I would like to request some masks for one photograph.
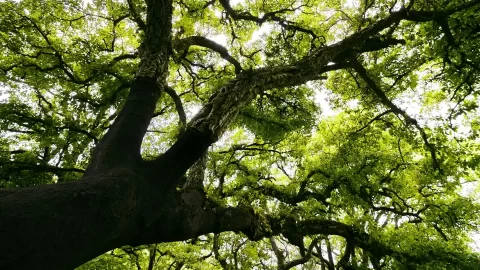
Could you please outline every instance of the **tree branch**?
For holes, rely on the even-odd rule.
[[[346,238],[345,241],[346,241],[346,245],[343,256],[342,257],[337,264],[338,267],[342,267],[345,269],[346,265],[347,266],[351,256],[353,255],[354,249],[355,248],[353,239],[350,239]]]
[[[270,238],[269,236],[269,241],[272,247],[272,249],[277,259],[278,269],[284,269],[285,262],[285,258],[282,251],[279,249],[273,236],[271,236]]]
[[[205,176],[205,172],[207,165],[207,154],[205,154],[190,168],[188,176],[185,183],[184,182],[183,189],[185,190],[190,189],[194,189],[199,191],[203,193],[204,191],[204,186],[203,184]]]
[[[147,26],[140,16],[133,2],[133,0],[127,0],[127,1],[129,8],[131,17],[132,15],[133,20],[137,25],[139,28],[145,32]]]
[[[126,102],[116,119],[105,135],[94,149],[90,163],[86,171],[85,176],[98,172],[108,172],[111,168],[119,166],[129,168],[136,165],[141,159],[140,150],[143,138],[149,125],[162,90],[166,84],[166,79],[168,72],[168,62],[172,23],[172,0],[161,0],[157,1],[147,0],[147,22],[145,32],[145,37],[139,49],[140,62],[135,79],[132,85]]]
[[[376,121],[382,118],[383,116],[389,114],[387,113],[391,113],[394,111],[391,109],[388,110],[383,112],[378,115],[372,119],[365,125],[361,128],[353,132],[353,134],[358,133],[366,128],[375,121]]]
[[[429,142],[428,137],[423,128],[418,124],[417,120],[409,116],[405,111],[398,107],[389,99],[372,78],[368,75],[367,71],[363,66],[363,65],[356,60],[352,60],[352,66],[353,68],[367,84],[368,86],[380,100],[382,104],[388,107],[394,113],[403,117],[408,125],[413,125],[419,132],[423,140],[428,151],[430,152],[433,164],[435,170],[441,170],[436,155],[435,146]]]
[[[314,38],[318,37],[313,30],[304,28],[297,25],[293,22],[289,21],[278,16],[278,14],[283,14],[289,12],[293,13],[301,8],[302,6],[295,8],[286,8],[271,12],[265,13],[262,17],[258,17],[254,16],[249,12],[240,12],[233,9],[230,4],[230,0],[221,0],[219,1],[222,6],[227,14],[229,16],[235,20],[243,20],[252,21],[260,25],[268,21],[274,21],[280,24],[283,28],[305,33],[310,35]]]
[[[198,46],[207,48],[212,50],[216,52],[221,55],[221,57],[229,62],[234,65],[236,74],[240,73],[242,70],[240,63],[233,57],[229,53],[227,49],[221,45],[207,38],[200,36],[191,36],[186,38],[180,39],[176,39],[172,41],[172,46],[178,51],[182,52],[184,57],[188,51],[190,46]]]
[[[223,269],[228,269],[228,265],[226,259],[222,258],[219,252],[219,236],[221,236],[217,233],[214,233],[213,246],[213,250],[215,258],[220,264],[220,265],[222,268]]]
[[[240,110],[249,104],[259,94],[269,89],[300,85],[312,80],[318,80],[324,72],[331,71],[332,63],[347,63],[363,52],[371,51],[373,45],[368,41],[383,30],[403,20],[413,20],[418,19],[418,12],[411,10],[402,9],[392,13],[387,17],[347,37],[342,41],[315,49],[312,53],[301,60],[288,65],[267,67],[243,71],[216,91],[195,117],[189,122],[187,130],[167,152],[154,160],[147,163],[153,174],[157,174],[168,165],[176,169],[170,170],[171,176],[161,178],[170,180],[164,180],[164,184],[173,188],[175,184],[168,181],[177,181],[188,169],[207,149],[213,143],[219,138],[234,119]],[[383,42],[380,40],[375,42],[375,49],[385,48],[392,45],[391,39]],[[439,14],[432,11],[430,21],[454,13],[455,11]],[[168,160],[176,160],[181,162],[173,164]],[[422,16],[430,14],[421,11]],[[469,4],[463,8],[473,6]],[[344,68],[344,64],[337,67]],[[480,0],[473,1],[478,4]]]
[[[165,93],[167,93],[173,100],[175,104],[175,107],[177,111],[179,118],[179,120],[183,128],[185,128],[187,124],[186,119],[186,115],[183,107],[182,102],[180,98],[174,89],[168,86],[165,86],[164,89]]]
[[[299,265],[307,263],[310,259],[312,254],[313,249],[316,245],[317,244],[319,239],[317,238],[315,238],[311,243],[309,246],[307,253],[301,258],[287,262],[282,269],[283,269],[287,270],[296,266]]]

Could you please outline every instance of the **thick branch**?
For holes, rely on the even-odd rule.
[[[147,130],[153,114],[160,94],[160,90],[155,81],[150,81],[137,79],[132,86],[126,103],[105,135],[97,145],[92,156],[92,158],[85,174],[87,176],[97,172],[106,172],[112,168],[117,167],[132,167],[140,158],[140,148],[143,137]]]
[[[213,250],[215,258],[220,264],[223,269],[228,269],[228,265],[226,259],[219,257],[221,256],[219,252],[219,234],[217,233],[214,234],[213,245]]]
[[[104,173],[115,167],[131,168],[141,159],[140,150],[143,137],[151,120],[162,89],[166,82],[168,71],[168,51],[170,44],[172,5],[171,0],[153,1],[147,1],[147,12],[146,37],[139,49],[140,62],[135,80],[132,85],[127,101],[107,133],[96,147],[89,165],[85,174],[87,176],[97,172]]]
[[[410,19],[411,13],[403,10],[393,13],[388,17],[346,38],[342,41],[331,45],[318,48],[305,58],[289,65],[263,68],[243,72],[220,89],[194,118],[189,125],[209,136],[215,141],[225,128],[235,116],[238,110],[250,102],[257,94],[269,89],[298,85],[320,78],[321,74],[331,70],[331,62],[342,63],[352,60],[354,55],[369,51],[382,49],[402,42],[394,39],[386,39],[382,40],[372,37],[398,21]],[[336,68],[343,68],[346,66],[340,65]]]
[[[193,189],[198,190],[202,192],[204,191],[204,187],[203,184],[205,176],[205,172],[207,165],[207,156],[205,153],[190,169],[186,181],[183,186],[183,189],[187,190],[189,189]]]
[[[372,254],[377,258],[381,258],[386,256],[390,256],[405,264],[410,265],[410,263],[419,264],[426,263],[433,258],[396,251],[373,238],[366,233],[360,231],[354,227],[337,221],[317,219],[307,220],[298,222],[293,219],[262,217],[254,213],[253,209],[243,208],[225,208],[203,209],[196,206],[191,210],[184,209],[180,211],[176,210],[175,214],[168,213],[170,222],[167,224],[161,220],[158,224],[154,225],[156,229],[154,234],[143,240],[140,237],[138,244],[145,244],[145,241],[150,242],[165,242],[186,240],[202,234],[211,233],[217,233],[225,231],[244,232],[251,240],[259,240],[263,238],[286,233],[300,233],[304,235],[336,235],[348,239],[358,247]],[[313,245],[311,245],[308,252],[310,253]],[[351,252],[351,245],[349,249]]]
[[[119,172],[119,174],[92,179],[88,181],[77,181],[66,183],[18,189],[0,189],[0,216],[2,232],[0,250],[0,269],[73,269],[83,263],[109,250],[125,244],[138,228],[136,220],[143,205],[143,194],[147,194],[148,189],[141,187],[138,175],[134,175],[127,172]]]
[[[354,243],[352,239],[346,239],[346,245],[343,256],[342,257],[339,261],[338,264],[339,267],[343,267],[347,266],[351,256],[353,255],[354,249],[355,248]]]

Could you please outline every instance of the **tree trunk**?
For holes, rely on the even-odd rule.
[[[0,243],[0,269],[71,269],[111,249],[125,244],[134,237],[139,228],[144,206],[148,206],[148,186],[141,176],[128,171],[117,170],[110,175],[77,181],[69,183],[19,189],[0,190]]]
[[[205,199],[203,195],[191,190],[183,193],[174,191],[170,192],[160,191],[149,183],[142,174],[128,170],[116,169],[107,175],[87,178],[73,182],[20,189],[0,190],[0,218],[1,222],[0,241],[0,269],[71,269],[111,249],[125,245],[135,245],[186,240],[206,233],[232,230],[239,231],[254,227],[255,215],[250,209],[232,208],[205,208],[203,203]]]

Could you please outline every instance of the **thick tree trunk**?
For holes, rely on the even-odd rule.
[[[91,178],[69,183],[19,189],[0,190],[0,269],[71,269],[113,248],[123,245],[135,236],[148,198],[148,187],[142,177],[129,171],[116,170],[111,175]]]
[[[79,180],[75,182],[20,189],[0,190],[0,269],[71,269],[111,249],[125,245],[135,245],[186,240],[206,233],[232,230],[239,231],[252,228],[255,223],[255,215],[250,209],[222,208],[204,208],[205,198],[203,194],[192,189],[182,193],[173,191],[168,193],[162,192],[147,182],[143,175],[129,170],[115,169],[108,175]]]

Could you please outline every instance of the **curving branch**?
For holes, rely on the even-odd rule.
[[[341,258],[337,264],[339,266],[337,267],[341,267],[345,270],[348,265],[349,260],[350,262],[350,258],[355,256],[354,254],[355,244],[354,246],[354,241],[355,240],[346,238],[345,241],[346,241],[346,245],[343,256]]]
[[[173,100],[175,104],[175,107],[177,111],[179,118],[180,123],[181,123],[183,128],[185,128],[187,123],[186,120],[186,114],[182,104],[182,102],[180,98],[174,89],[168,86],[165,86],[164,89],[165,93],[167,93]]]
[[[375,121],[379,120],[384,116],[388,114],[393,112],[393,110],[391,109],[388,110],[383,112],[378,115],[372,119],[365,125],[359,129],[353,132],[352,134],[358,133],[365,129],[366,128],[370,125]]]
[[[196,211],[189,210],[179,211],[179,213],[169,217],[172,222],[178,220],[178,222],[182,221],[185,226],[181,227],[172,226],[161,221],[153,226],[158,226],[155,234],[150,237],[150,241],[155,241],[159,242],[176,240],[177,241],[191,238],[192,233],[189,229],[194,229],[193,233],[197,235],[209,233],[216,233],[227,231],[243,232],[248,238],[255,241],[281,234],[318,235],[328,236],[333,235],[339,236],[347,240],[348,254],[353,254],[352,248],[352,244],[370,254],[378,261],[383,258],[387,257],[391,257],[403,264],[410,269],[416,265],[420,265],[425,264],[437,259],[436,256],[430,256],[437,253],[433,249],[421,254],[409,253],[396,250],[384,244],[373,237],[354,226],[333,220],[319,219],[313,219],[300,221],[290,218],[282,216],[278,217],[262,216],[257,214],[250,208],[211,208],[211,209],[195,206]],[[458,261],[455,254],[446,254],[442,253],[445,258],[454,263]],[[311,254],[311,249],[316,245],[312,244],[309,249],[306,255]],[[185,219],[194,221],[196,222],[185,222]],[[181,213],[189,213],[189,215],[179,214]],[[192,228],[187,226],[195,226]],[[349,246],[348,241],[351,242]]]
[[[371,39],[381,31],[402,20],[416,20],[418,15],[413,11],[400,10],[392,13],[387,18],[380,20],[376,23],[346,38],[342,41],[331,45],[317,48],[312,53],[301,60],[288,65],[260,68],[242,72],[234,79],[223,86],[219,90],[191,121],[190,127],[207,136],[212,142],[216,141],[226,127],[236,116],[239,110],[248,104],[254,97],[268,89],[299,85],[312,80],[318,80],[325,72],[340,68],[345,68],[344,64],[336,66],[330,63],[348,63],[355,55],[372,50]],[[396,43],[388,41],[375,40],[375,49],[386,48]]]
[[[207,48],[212,50],[218,53],[221,57],[229,62],[234,65],[235,69],[235,73],[239,74],[242,70],[240,63],[233,57],[229,53],[227,49],[223,46],[207,38],[200,36],[191,36],[186,38],[180,39],[176,39],[172,41],[172,45],[176,50],[181,52],[182,54],[181,58],[184,58],[188,52],[189,46],[198,46]]]
[[[75,126],[71,124],[60,126],[55,126],[55,124],[52,120],[48,120],[40,118],[37,118],[33,116],[23,112],[17,109],[13,109],[6,115],[14,115],[19,118],[8,119],[10,123],[14,123],[18,125],[32,130],[35,125],[31,123],[33,123],[42,125],[45,129],[52,128],[58,131],[63,130],[67,130],[71,132],[74,132],[82,134],[91,139],[96,143],[98,143],[98,139],[92,132]],[[13,129],[8,129],[9,131],[16,132],[27,133],[32,132],[29,130],[24,131]]]
[[[319,259],[320,259],[321,267],[322,270],[335,270],[334,268],[333,261],[333,257],[331,261],[329,261],[323,257],[322,247],[317,244],[315,246],[316,252],[312,252],[312,256],[313,255]],[[327,251],[330,258],[331,256],[331,251],[328,239],[325,239],[327,244]]]
[[[56,129],[61,130],[65,130],[65,129],[70,131],[79,133],[83,134],[94,141],[94,142],[96,145],[99,141],[97,137],[92,133],[83,129],[69,125],[65,125],[67,126],[56,127]]]
[[[139,14],[138,11],[133,2],[133,0],[127,0],[127,1],[129,8],[130,14],[133,20],[142,31],[145,31],[146,29],[146,25],[145,23]]]
[[[55,77],[64,80],[72,82],[79,85],[88,86],[92,84],[92,81],[105,73],[118,78],[118,75],[110,71],[104,70],[96,70],[87,77],[83,78],[77,75],[74,70],[65,58],[61,48],[57,48],[50,35],[48,29],[42,29],[41,23],[27,16],[18,11],[14,12],[22,19],[22,23],[18,28],[32,28],[40,35],[42,40],[46,43],[46,46],[34,44],[32,41],[25,40],[31,47],[35,48],[36,52],[31,54],[25,53],[14,46],[7,45],[8,48],[14,52],[25,57],[38,60],[43,55],[48,55],[52,62],[47,65],[28,61],[22,64],[17,64],[5,67],[0,67],[0,70],[6,73],[15,68],[19,68],[23,69],[32,68],[41,72],[47,72],[55,70],[59,70],[63,72],[57,75],[51,74]],[[117,24],[128,17],[128,15],[123,15],[115,19],[113,18],[103,18],[113,22],[113,38],[109,45],[104,39],[105,48],[101,50],[109,52],[114,52],[115,36],[115,28]],[[121,55],[112,59],[112,61],[104,66],[106,69],[112,67],[115,63],[124,59],[133,59],[137,57],[136,54],[131,54]],[[26,72],[23,73],[22,79],[26,76]],[[84,17],[85,16],[71,20],[74,21]]]
[[[303,256],[301,258],[290,261],[284,264],[283,269],[287,270],[296,266],[299,265],[307,263],[310,259],[312,255],[313,249],[315,247],[319,240],[319,238],[315,238],[311,243],[309,246],[307,253]]]
[[[118,62],[122,60],[129,59],[137,59],[138,57],[138,53],[132,53],[130,54],[124,54],[114,57],[110,63],[109,62],[108,66],[112,66]]]
[[[201,10],[203,10],[214,4],[217,1],[215,0],[211,0],[205,3],[202,7],[196,8],[191,8],[188,4],[181,0],[179,2],[180,6],[184,7],[188,12],[189,13],[191,14]]]
[[[48,36],[48,33],[43,30],[34,20],[29,17],[24,15],[17,12],[18,15],[29,22],[33,27],[42,37],[47,44],[50,49],[54,52],[53,54],[58,61],[56,67],[61,69],[72,82],[78,84],[85,84],[92,80],[92,76],[86,79],[79,79],[74,73],[72,68],[64,61],[63,56],[59,52],[53,45]],[[44,70],[39,69],[43,72]]]
[[[335,178],[331,183],[326,186],[322,192],[313,192],[305,190],[308,183],[308,179],[314,174],[318,172],[315,170],[310,173],[307,179],[302,182],[299,192],[296,194],[287,193],[279,189],[274,185],[260,185],[259,181],[251,183],[249,183],[247,187],[252,190],[258,191],[265,195],[269,197],[274,198],[286,204],[294,206],[309,199],[313,199],[321,203],[326,206],[330,205],[327,200],[330,198],[333,191],[339,188],[342,183],[348,182],[348,178]],[[245,187],[245,183],[235,188],[231,189],[232,194],[238,192]],[[256,175],[250,172],[244,167],[238,168],[251,176]],[[230,161],[230,164],[236,164],[238,167],[238,164]],[[223,195],[229,196],[230,192]]]
[[[361,231],[354,227],[340,222],[329,220],[315,220],[315,219],[296,222],[293,220],[282,220],[284,221],[276,220],[270,220],[271,227],[274,234],[286,232],[301,232],[307,235],[315,235],[319,234],[324,235],[335,235],[340,236],[346,239],[352,239],[349,241],[355,241],[356,245],[372,254],[376,254],[377,257],[392,256],[402,261],[403,262],[406,258],[416,259],[409,255],[395,252],[394,250],[378,241],[366,233]]]
[[[454,47],[456,46],[456,42],[448,23],[448,20],[444,19],[443,20],[439,20],[438,22],[442,30],[445,35],[447,43],[449,46]]]
[[[137,268],[137,270],[141,270],[142,269],[140,264],[139,261],[139,256],[136,249],[135,249],[131,247],[125,246],[120,249],[127,254],[135,263]]]

